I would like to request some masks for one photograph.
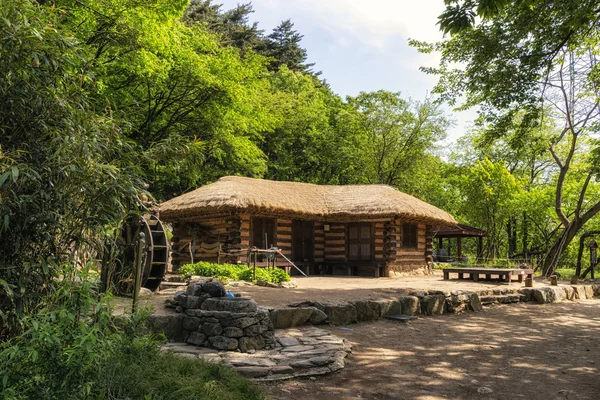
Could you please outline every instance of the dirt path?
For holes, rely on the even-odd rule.
[[[382,400],[401,399],[431,400],[436,399],[531,399],[535,400],[560,399],[600,399],[600,300],[543,305],[523,304],[488,308],[483,312],[422,318],[407,324],[384,321],[350,325],[351,331],[340,330],[334,327],[334,333],[351,340],[355,349],[341,372],[314,380],[299,380],[267,385],[265,389],[273,400],[301,399],[313,400],[374,399]]]

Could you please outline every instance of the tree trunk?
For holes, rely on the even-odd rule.
[[[522,249],[523,253],[527,258],[528,246],[528,222],[527,213],[523,211],[522,230]]]
[[[517,251],[517,221],[516,217],[512,216],[509,219],[507,230],[508,230],[509,257],[513,258],[513,256]]]
[[[547,277],[553,274],[558,265],[561,256],[564,251],[571,242],[583,224],[580,218],[578,218],[571,222],[559,235],[547,253],[542,265],[542,274]]]

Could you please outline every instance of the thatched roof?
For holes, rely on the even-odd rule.
[[[162,203],[159,208],[161,219],[173,222],[204,215],[243,212],[268,216],[329,221],[355,221],[361,219],[371,219],[397,217],[437,225],[453,225],[457,223],[451,215],[436,207],[386,185],[348,185],[338,186],[276,181],[229,176]]]

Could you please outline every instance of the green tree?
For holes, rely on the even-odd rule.
[[[57,9],[45,8],[26,0],[0,2],[0,78],[0,173],[0,212],[2,224],[0,231],[0,337],[18,332],[18,318],[26,313],[33,312],[41,298],[53,289],[55,281],[67,263],[84,262],[85,256],[77,256],[78,252],[88,251],[105,227],[119,220],[128,211],[142,206],[143,182],[138,164],[143,160],[134,143],[124,137],[118,124],[107,115],[96,113],[87,101],[84,86],[94,79],[88,68],[86,55],[78,46],[78,40],[58,30],[60,13]]]
[[[598,40],[598,1],[574,1],[552,2],[543,0],[521,1],[491,1],[449,0],[447,9],[440,17],[440,24],[443,30],[452,34],[451,38],[436,45],[413,43],[426,52],[437,50],[443,55],[439,68],[424,69],[429,73],[440,74],[440,81],[435,91],[448,101],[454,104],[460,96],[465,95],[464,107],[481,105],[483,122],[494,137],[501,137],[515,127],[523,133],[551,119],[555,121],[556,132],[548,137],[546,144],[559,171],[555,187],[555,211],[563,230],[550,248],[543,266],[544,273],[549,274],[554,270],[563,252],[583,226],[600,212],[600,203],[589,196],[588,188],[598,180],[597,163],[585,162],[584,180],[572,179],[580,182],[578,200],[572,205],[566,201],[564,190],[574,162],[597,152],[595,140],[600,114],[598,98],[598,68],[595,55]],[[519,123],[515,124],[517,114],[521,116]]]
[[[487,158],[473,165],[463,177],[461,184],[461,191],[464,195],[462,212],[470,221],[474,221],[487,232],[487,244],[484,255],[493,259],[507,254],[501,253],[501,246],[504,229],[515,211],[515,201],[521,190],[520,184],[501,162],[493,163]]]
[[[348,97],[348,104],[356,110],[356,124],[361,141],[360,146],[364,178],[365,182],[385,184],[398,187],[412,193],[411,186],[417,182],[412,178],[424,166],[421,162],[429,151],[433,150],[437,142],[445,137],[447,128],[450,124],[437,104],[431,98],[421,102],[402,99],[400,94],[381,90],[376,92],[367,93],[363,92],[356,97]]]
[[[314,63],[306,63],[307,57],[307,51],[299,45],[303,37],[300,33],[293,29],[294,24],[288,19],[280,23],[265,39],[265,47],[263,54],[274,58],[269,67],[272,70],[278,70],[282,65],[286,65],[291,71],[306,72],[310,73]]]
[[[258,22],[250,23],[248,18],[254,11],[251,3],[239,4],[234,8],[226,11],[221,10],[222,5],[212,4],[212,0],[192,0],[185,11],[183,21],[188,25],[196,23],[202,24],[210,31],[218,34],[222,45],[235,47],[241,50],[243,55],[248,50],[256,50],[264,45],[263,31],[258,28]]]
[[[253,140],[264,131],[272,129],[273,123],[272,117],[266,113],[262,98],[269,85],[264,78],[267,60],[250,51],[242,58],[236,48],[221,46],[216,36],[208,32],[203,24],[186,25],[179,20],[186,5],[185,1],[160,0],[152,4],[129,1],[100,0],[84,6],[74,0],[61,0],[54,4],[62,10],[61,27],[79,39],[89,56],[95,79],[86,87],[92,103],[98,112],[108,110],[115,119],[123,122],[125,134],[139,144],[144,151],[151,150],[158,145],[163,149],[169,146],[174,149],[171,156],[155,151],[159,156],[143,168],[151,190],[159,199],[172,197],[226,173],[238,173],[246,175],[261,175],[265,169],[264,159]]]

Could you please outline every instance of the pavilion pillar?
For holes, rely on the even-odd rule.
[[[443,239],[442,237],[438,237],[438,251],[443,248]]]
[[[457,259],[459,262],[462,261],[462,239],[461,237],[457,237]]]
[[[483,237],[481,236],[478,237],[477,246],[477,260],[480,261],[483,257]]]

